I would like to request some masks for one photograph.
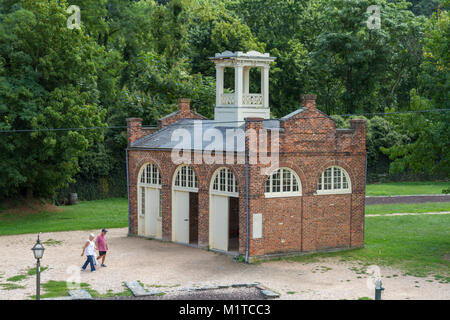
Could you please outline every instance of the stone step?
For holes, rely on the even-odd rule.
[[[69,294],[72,300],[88,300],[92,299],[92,298],[91,294],[87,291],[83,289],[78,289],[80,290],[71,290],[70,289]]]
[[[125,285],[132,291],[133,295],[137,297],[141,296],[145,296],[150,295],[148,291],[143,287],[142,286],[138,281],[134,280],[133,281],[129,281],[125,282]]]
[[[153,290],[149,291],[144,288],[138,281],[135,280],[131,281],[125,282],[125,284],[132,292],[135,297],[143,296],[156,295],[163,293],[162,291],[158,290]]]
[[[279,298],[280,295],[277,293],[271,290],[265,289],[267,290],[261,290],[261,294],[265,297],[264,298],[268,299]]]

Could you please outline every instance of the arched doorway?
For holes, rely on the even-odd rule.
[[[210,248],[223,251],[238,251],[239,247],[239,198],[237,181],[231,169],[224,167],[216,170],[211,180],[210,189],[210,205],[209,228],[209,240]]]
[[[185,165],[181,165],[174,173],[172,189],[172,241],[187,244],[198,244],[198,182],[197,177],[192,167]]]
[[[161,176],[157,167],[153,164],[145,164],[141,169],[138,178],[138,235],[149,237],[153,237],[158,239],[162,239],[162,222],[161,199]]]

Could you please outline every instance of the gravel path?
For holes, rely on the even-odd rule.
[[[387,204],[408,203],[414,203],[437,202],[450,202],[450,195],[409,195],[407,196],[386,196],[366,197],[366,205],[381,204]]]
[[[148,290],[154,288],[169,293],[167,297],[178,294],[180,289],[188,287],[257,282],[281,294],[280,299],[357,299],[363,297],[373,297],[374,291],[367,287],[367,275],[356,271],[362,269],[358,263],[342,262],[337,258],[330,258],[312,263],[277,261],[246,265],[235,261],[232,257],[199,249],[172,243],[131,237],[127,237],[127,229],[111,229],[108,235],[110,251],[106,261],[107,267],[98,269],[95,273],[79,271],[84,259],[80,256],[83,243],[90,231],[80,231],[45,233],[40,236],[44,243],[52,238],[53,245],[47,244],[41,265],[50,267],[41,274],[42,282],[68,280],[87,283],[95,290],[103,294],[110,290],[120,292],[124,290],[123,281],[140,280]],[[35,276],[30,276],[16,282],[6,280],[10,277],[25,273],[29,268],[35,266],[35,260],[30,249],[36,241],[36,234],[0,236],[0,251],[3,257],[0,261],[0,299],[26,299],[35,293]],[[433,278],[418,278],[404,275],[400,270],[382,267],[381,274],[385,289],[383,299],[437,299],[450,300],[450,284],[439,283]],[[25,287],[7,291],[1,284],[12,283]]]
[[[228,289],[223,289],[203,291],[188,292],[184,291],[171,292],[167,294],[160,296],[125,297],[121,296],[117,297],[98,299],[101,300],[262,300],[264,299],[259,289],[255,288],[226,288]]]

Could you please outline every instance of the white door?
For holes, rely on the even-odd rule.
[[[140,205],[138,209],[138,235],[140,236],[144,236],[146,235],[146,231],[145,229],[146,225],[145,221],[146,201],[146,188],[144,187],[139,187],[138,189],[138,193],[139,201]]]
[[[229,200],[228,196],[211,195],[212,207],[211,223],[210,232],[212,233],[211,242],[211,248],[220,250],[228,251],[228,247],[229,219],[228,217],[229,213]]]
[[[147,194],[146,198],[147,198],[147,207],[145,219],[145,225],[146,233],[145,231],[146,236],[155,237],[157,236],[157,219],[159,215],[159,194],[160,190],[156,188],[146,188]]]
[[[173,203],[174,205],[172,217],[172,240],[177,242],[189,244],[189,192],[177,191],[173,192],[174,199]]]

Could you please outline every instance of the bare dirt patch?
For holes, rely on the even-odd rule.
[[[25,215],[29,215],[38,213],[43,212],[61,212],[62,210],[61,208],[48,202],[48,201],[41,199],[25,199],[19,198],[17,199],[9,199],[1,201],[0,211],[0,215],[5,213]]]

